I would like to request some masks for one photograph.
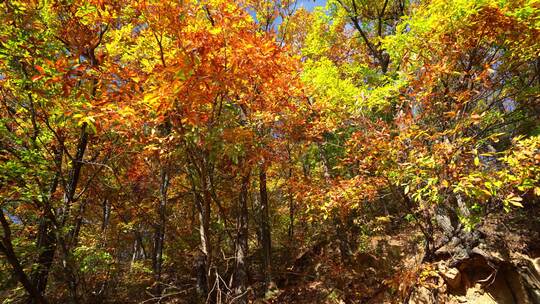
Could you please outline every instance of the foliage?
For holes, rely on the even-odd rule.
[[[539,72],[540,8],[538,0],[503,1],[495,0],[366,1],[360,0],[328,0],[325,7],[301,8],[296,1],[245,0],[161,1],[95,0],[7,1],[0,1],[0,91],[0,295],[6,302],[83,303],[141,301],[242,301],[270,295],[279,301],[292,273],[308,273],[310,259],[317,259],[313,287],[325,280],[336,285],[325,294],[328,301],[363,302],[378,289],[371,285],[361,288],[350,282],[372,282],[363,269],[384,268],[386,278],[379,283],[395,290],[388,294],[403,299],[410,284],[428,282],[435,272],[431,265],[406,269],[370,265],[380,252],[397,259],[391,245],[371,246],[392,232],[406,230],[425,262],[433,258],[435,251],[459,235],[467,253],[478,241],[476,233],[488,216],[527,212],[540,198]],[[392,274],[407,276],[406,289]]]

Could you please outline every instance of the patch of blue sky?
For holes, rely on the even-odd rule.
[[[298,0],[298,5],[299,7],[303,7],[308,10],[311,11],[316,7],[318,6],[322,6],[322,7],[326,6],[326,4],[327,0]]]
[[[325,7],[327,2],[327,0],[297,0],[296,5],[296,9],[301,8],[301,7],[309,11],[313,11],[316,7]],[[276,28],[281,24],[282,20],[280,17],[276,19],[274,23],[274,27]],[[254,20],[257,20],[256,16],[254,11],[249,11],[250,15],[252,16]]]

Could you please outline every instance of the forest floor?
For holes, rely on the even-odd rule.
[[[444,254],[445,247],[439,249],[444,252],[430,262],[423,261],[424,252],[421,243],[422,234],[415,229],[389,225],[366,241],[363,248],[357,250],[346,256],[341,254],[338,242],[334,241],[323,242],[303,251],[298,255],[294,264],[289,266],[286,272],[277,278],[277,288],[267,293],[266,300],[255,301],[255,303],[413,303],[421,304],[450,303],[506,304],[540,303],[540,211],[538,207],[532,206],[520,212],[508,214],[500,213],[485,218],[478,228],[482,239],[469,256],[458,258]]]

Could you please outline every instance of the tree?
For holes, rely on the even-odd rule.
[[[540,194],[538,16],[536,1],[393,1],[332,0],[313,10],[302,8],[297,1],[174,1],[80,0],[74,1],[0,1],[0,16],[6,25],[0,29],[0,288],[0,296],[13,302],[46,303],[151,302],[248,303],[264,296],[268,301],[293,302],[296,297],[335,299],[346,302],[374,302],[386,296],[405,301],[412,287],[436,276],[432,266],[451,255],[453,264],[465,263],[487,243],[484,222],[496,217],[517,220],[530,215]],[[402,256],[389,253],[393,245],[378,246],[383,241],[408,239],[423,262],[407,270]]]

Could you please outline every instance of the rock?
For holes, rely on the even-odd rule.
[[[433,296],[431,292],[428,288],[421,286],[420,286],[413,291],[411,295],[408,303],[411,304],[435,304],[435,301]]]
[[[472,249],[472,253],[476,254],[483,257],[487,260],[499,263],[504,262],[508,260],[508,258],[503,256],[500,252],[493,250],[489,250],[486,246],[485,244],[479,244],[479,245]]]
[[[540,258],[532,258],[525,254],[518,253],[514,253],[512,256],[513,259],[511,263],[515,266],[516,272],[519,276],[518,280],[520,284],[516,287],[513,288],[517,289],[520,287],[526,295],[525,296],[529,299],[530,303],[540,304]]]
[[[458,289],[461,285],[461,275],[460,271],[456,268],[452,267],[448,267],[444,264],[440,264],[439,267],[439,272],[441,276],[445,281],[450,288],[453,289]]]

